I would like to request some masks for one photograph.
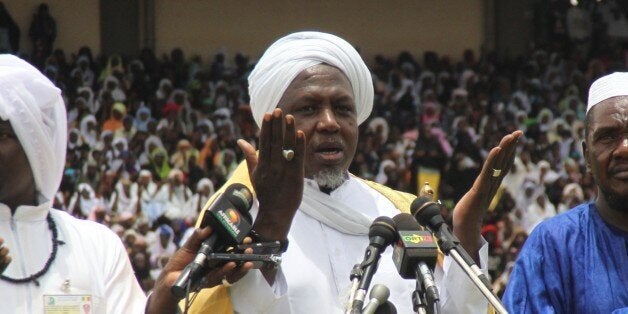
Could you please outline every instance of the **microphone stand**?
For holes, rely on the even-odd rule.
[[[357,288],[358,290],[359,283],[363,275],[363,270],[361,266],[361,264],[355,264],[350,274],[350,279],[352,283],[352,286],[350,291],[348,305],[346,311],[347,314],[351,313],[351,307],[355,299]]]
[[[440,309],[439,294],[437,289],[429,290],[425,283],[424,279],[424,275],[421,271],[421,267],[424,266],[427,271],[433,279],[433,275],[431,269],[427,266],[422,261],[416,266],[415,270],[416,284],[416,289],[413,295],[413,302],[415,302],[415,297],[418,301],[421,306],[420,301],[425,304],[423,306],[424,313],[431,314],[440,314]],[[415,312],[417,309],[415,305]]]
[[[415,290],[412,295],[413,309],[417,314],[428,314],[427,310],[428,308],[427,303],[425,297],[425,291],[424,291],[422,282],[420,280],[416,280],[416,286]]]
[[[445,254],[451,256],[467,275],[494,308],[497,313],[502,313],[506,314],[508,313],[497,297],[489,287],[491,286],[484,274],[469,255],[462,248],[464,256],[458,251],[459,247],[457,244],[461,242],[456,239],[452,240],[445,236],[449,232],[442,232],[443,228],[447,228],[447,225],[443,224],[436,236],[438,239],[438,245]],[[443,241],[443,238],[450,240],[451,241]]]

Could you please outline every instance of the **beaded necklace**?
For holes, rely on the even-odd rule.
[[[43,268],[39,271],[27,277],[17,279],[11,278],[0,274],[0,279],[13,283],[17,283],[18,284],[32,282],[37,286],[39,286],[39,282],[38,279],[46,273],[49,269],[52,263],[56,257],[58,245],[62,245],[66,243],[58,239],[58,234],[55,222],[52,218],[49,212],[46,218],[48,226],[52,233],[52,251],[45,264]]]

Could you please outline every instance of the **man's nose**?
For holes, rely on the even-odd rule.
[[[317,124],[317,128],[319,131],[323,131],[334,132],[339,130],[340,126],[337,120],[333,111],[334,110],[328,109],[324,109],[321,113],[319,120]]]
[[[615,149],[614,154],[617,157],[628,159],[628,134],[624,134],[617,148]]]

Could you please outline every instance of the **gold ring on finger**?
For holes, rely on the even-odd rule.
[[[493,177],[498,177],[500,176],[502,171],[501,169],[497,169],[493,168],[492,171],[493,171],[492,176]]]

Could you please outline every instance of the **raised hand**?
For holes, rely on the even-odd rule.
[[[294,117],[290,114],[284,117],[281,109],[275,109],[272,113],[266,113],[263,118],[260,135],[259,157],[251,145],[243,140],[239,140],[238,144],[245,154],[250,177],[259,203],[259,211],[253,227],[261,235],[269,240],[282,240],[286,239],[293,218],[301,202],[303,191],[305,145],[305,136],[303,132],[296,130]]]
[[[510,170],[513,164],[518,140],[523,133],[520,131],[516,131],[503,137],[498,146],[491,149],[479,175],[471,188],[461,199],[455,207],[453,214],[453,225],[454,233],[459,239],[464,249],[478,262],[477,252],[481,246],[480,241],[480,232],[483,218],[504,177]]]

